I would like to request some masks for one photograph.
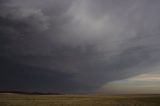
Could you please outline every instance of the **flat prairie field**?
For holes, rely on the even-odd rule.
[[[33,95],[25,94],[7,93],[0,93],[0,106],[160,106],[160,95],[122,95],[116,96],[98,95],[89,95],[79,94],[81,95],[76,94],[70,95],[71,94],[57,95]]]

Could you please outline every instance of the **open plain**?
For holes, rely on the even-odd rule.
[[[158,95],[125,95],[113,96],[101,95],[75,94],[54,95],[47,95],[25,94],[7,93],[1,93],[0,96],[0,106],[160,106],[160,96]]]

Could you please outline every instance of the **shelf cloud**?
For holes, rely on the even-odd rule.
[[[41,80],[46,88],[48,87],[52,90],[69,91],[95,91],[111,81],[120,80],[154,71],[155,70],[150,70],[156,65],[160,65],[160,60],[159,56],[160,52],[159,34],[160,22],[160,17],[159,10],[160,0],[84,0],[34,0],[30,1],[20,0],[0,0],[0,53],[1,61],[0,76],[4,76],[0,79],[4,84],[0,86],[0,89],[20,89],[23,85],[15,83],[11,78],[15,80],[21,80],[25,84],[28,79],[23,79],[24,73],[29,74],[30,81],[33,83],[28,90],[35,90],[36,88],[40,90],[47,90],[42,87],[35,86],[34,78],[41,79],[42,72],[45,80]],[[54,85],[54,84],[57,80],[61,85]],[[20,68],[17,67],[25,67],[25,70]],[[50,86],[52,81],[53,82],[53,86]],[[68,89],[61,89],[66,87]],[[11,66],[13,68],[7,68]],[[15,72],[16,74],[10,74]],[[17,73],[19,77],[16,77]]]

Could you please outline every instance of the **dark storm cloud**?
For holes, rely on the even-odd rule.
[[[23,64],[19,63],[15,63],[12,60],[1,57],[0,56],[1,61],[0,62],[0,68],[1,72],[0,79],[1,86],[0,87],[1,90],[11,90],[30,91],[41,91],[60,92],[73,92],[77,91],[82,90],[81,87],[82,85],[85,89],[89,89],[88,88],[87,86],[82,84],[82,83],[75,82],[73,78],[74,76],[71,74],[62,72],[58,70],[50,70],[45,68],[41,68],[33,66]]]
[[[0,26],[1,34],[1,41],[3,45],[1,45],[1,48],[4,48],[5,53],[11,53],[9,54],[15,53],[19,53],[23,52],[23,49],[31,48],[33,44],[37,40],[41,41],[35,37],[39,37],[38,38],[41,36],[40,33],[47,28],[47,24],[45,18],[46,18],[41,11],[35,10],[21,10],[21,8],[13,7],[5,7],[3,11],[2,10],[0,11],[1,15],[0,14],[1,24],[1,28]]]
[[[45,0],[47,1],[39,0],[25,1],[19,0],[10,0],[1,4],[0,17],[0,55],[9,62],[12,60],[14,64],[4,63],[16,68],[13,71],[4,67],[3,67],[1,72],[4,76],[1,80],[6,78],[13,77],[18,89],[19,85],[15,81],[20,80],[14,77],[18,76],[14,73],[13,76],[7,75],[7,74],[16,72],[23,77],[25,74],[31,79],[30,81],[33,85],[38,82],[31,81],[36,77],[39,82],[44,82],[44,86],[54,90],[64,88],[72,90],[87,90],[90,88],[95,89],[110,81],[122,79],[127,77],[146,72],[146,67],[151,67],[155,64],[159,64],[160,43],[159,42],[159,29],[160,23],[159,6],[160,2],[157,0],[113,0],[59,0]],[[59,81],[60,85],[55,85],[51,86],[51,82],[56,83],[54,82]],[[35,85],[30,88],[23,87],[27,89],[35,89],[39,87]],[[6,88],[13,86],[9,81],[7,83]],[[17,70],[19,66],[24,71]],[[42,90],[46,88],[40,87],[38,88]],[[73,85],[68,83],[73,81]],[[72,88],[67,88],[69,84]],[[45,79],[40,80],[41,76]],[[24,83],[29,83],[24,80]]]

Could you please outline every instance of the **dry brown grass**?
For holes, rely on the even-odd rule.
[[[160,96],[154,95],[133,95],[127,96],[129,95],[114,96],[96,95],[29,95],[21,94],[5,93],[1,93],[0,96],[0,106],[160,106]]]

